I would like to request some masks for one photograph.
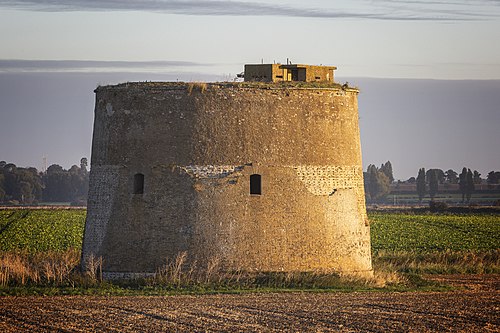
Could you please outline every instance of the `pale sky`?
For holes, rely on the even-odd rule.
[[[500,79],[500,0],[451,1],[428,0],[398,1],[383,0],[379,1],[354,0],[346,1],[295,0],[279,1],[179,1],[157,0],[135,1],[99,0],[89,1],[61,1],[57,0],[31,1],[0,0],[0,59],[132,61],[184,61],[205,64],[203,72],[219,75],[238,72],[244,63],[261,62],[284,62],[288,58],[297,63],[327,64],[339,66],[338,74],[344,76],[455,79]],[[164,66],[164,71],[172,70]]]
[[[462,104],[423,104],[426,109],[444,110],[446,115],[474,112],[488,130],[494,132],[500,118],[497,104],[500,87],[496,81],[485,87],[492,87],[492,93],[484,94],[485,84],[461,84],[449,80],[500,80],[500,0],[452,1],[427,0],[335,1],[316,0],[310,1],[283,0],[277,1],[179,1],[153,0],[139,1],[93,0],[62,1],[58,0],[30,1],[0,1],[0,89],[0,160],[40,167],[39,161],[44,154],[50,155],[49,161],[68,167],[76,162],[74,156],[89,156],[93,110],[93,89],[99,84],[116,83],[122,80],[225,80],[242,71],[244,63],[285,62],[288,57],[295,63],[334,65],[338,67],[336,78],[360,84],[360,115],[385,116],[381,125],[395,126],[395,116],[409,112],[403,99],[398,103],[388,103],[394,96],[391,91],[379,89],[377,83],[366,79],[396,78],[425,80],[383,81],[385,87],[402,91],[397,96],[410,96],[416,82],[425,90],[427,79],[436,79],[448,100],[461,99],[465,93],[477,101],[471,110]],[[364,162],[379,164],[390,158],[397,176],[403,179],[416,173],[418,162],[396,154],[390,143],[377,144],[379,124],[373,122],[363,123],[362,116],[361,127]],[[459,168],[466,164],[485,172],[500,168],[498,149],[500,134],[484,133],[478,132],[462,139],[479,145],[483,155],[469,161],[457,159],[458,152],[448,155],[439,152],[428,167]],[[81,135],[72,151],[57,146],[61,143],[40,133],[36,138],[28,137],[39,128],[47,129],[52,135],[63,127],[68,129],[60,133]],[[24,125],[33,129],[23,138],[33,144],[13,149],[21,140],[12,138],[12,132],[19,133]],[[440,123],[441,137],[451,142],[458,141],[457,133]],[[410,136],[396,141],[410,149],[427,141]],[[78,119],[82,132],[73,128],[72,119]],[[62,124],[60,114],[75,113]],[[25,87],[41,89],[44,93],[26,91]],[[487,156],[487,150],[498,152],[496,157]],[[412,115],[408,114],[408,126],[412,127]],[[415,109],[419,102],[407,101]],[[486,165],[474,166],[480,159]]]

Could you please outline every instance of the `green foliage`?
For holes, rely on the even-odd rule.
[[[35,168],[24,168],[18,167],[14,164],[1,161],[0,164],[0,202],[7,202],[29,204],[35,203],[41,199],[43,186],[41,177]]]
[[[379,213],[370,213],[372,248],[375,254],[379,250],[400,251],[413,251],[422,253],[432,251],[457,250],[492,250],[500,248],[500,215],[457,215],[453,214],[425,215],[415,215]]]
[[[451,184],[456,184],[458,181],[458,173],[451,169],[450,169],[446,171],[445,176],[446,181]]]
[[[379,170],[385,174],[389,180],[389,183],[395,182],[394,181],[392,165],[390,161],[388,161],[384,164],[382,164]]]
[[[500,172],[496,171],[490,171],[487,176],[487,183],[490,185],[498,184],[500,180]]]
[[[380,170],[374,165],[369,165],[366,172],[364,174],[364,181],[365,193],[368,201],[374,202],[385,197],[390,191],[390,181],[388,177],[384,172]]]
[[[89,174],[87,170],[88,163],[86,158],[82,158],[80,162],[80,167],[73,166],[68,170],[64,170],[61,166],[54,164],[48,168],[46,173],[40,172],[35,168],[24,168],[18,167],[14,164],[0,161],[0,202],[4,202],[11,204],[35,205],[41,201],[56,202],[63,202],[74,201],[85,202],[88,190]]]
[[[430,178],[433,177],[431,174],[435,174],[434,175],[439,183],[442,184],[444,183],[446,177],[444,171],[440,169],[435,168],[433,169],[428,169],[426,172],[426,178],[429,183]]]
[[[462,195],[462,202],[464,202],[467,189],[467,168],[463,167],[462,171],[459,176],[459,190]]]
[[[85,210],[0,210],[0,251],[24,251],[32,253],[43,251],[64,251],[70,248],[80,249],[82,244],[83,232],[86,213]]]
[[[428,172],[429,193],[431,200],[435,200],[434,199],[438,191],[438,175],[436,169],[430,169]]]
[[[443,212],[447,210],[448,209],[448,205],[444,202],[436,201],[433,200],[429,202],[429,208],[430,212]]]
[[[473,183],[476,184],[481,184],[482,182],[481,174],[476,170],[474,170],[473,173]]]
[[[89,174],[87,170],[87,163],[85,157],[80,160],[81,167],[74,165],[68,170],[65,170],[60,166],[56,164],[50,165],[43,177],[43,181],[45,185],[43,193],[43,200],[50,202],[79,201],[83,201],[86,198],[88,190]]]
[[[471,196],[474,191],[475,187],[473,179],[473,174],[471,170],[469,169],[468,169],[466,177],[466,188],[465,193],[467,198],[467,202],[471,202],[470,201]]]
[[[418,175],[416,179],[417,185],[416,184],[417,189],[417,193],[419,197],[419,201],[421,202],[425,195],[426,189],[426,183],[425,170],[426,169],[423,168],[419,169]]]

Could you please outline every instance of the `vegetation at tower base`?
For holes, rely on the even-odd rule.
[[[303,83],[283,84],[246,82],[193,84],[173,83],[130,83],[97,88],[88,209],[83,250],[84,259],[91,255],[104,258],[104,273],[114,276],[155,272],[164,262],[164,258],[186,252],[190,261],[207,266],[215,257],[226,270],[239,269],[250,271],[311,271],[315,270],[370,275],[372,271],[368,220],[365,207],[357,106],[358,90],[333,84]]]

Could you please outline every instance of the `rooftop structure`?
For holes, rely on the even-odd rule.
[[[244,79],[246,81],[273,82],[288,82],[292,81],[313,82],[334,82],[334,72],[337,68],[333,66],[321,66],[298,64],[245,64]]]

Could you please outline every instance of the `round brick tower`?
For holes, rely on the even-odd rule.
[[[104,257],[104,274],[152,273],[169,259],[185,251],[189,259],[202,264],[216,258],[224,268],[254,271],[306,271],[317,270],[370,275],[372,271],[369,228],[365,210],[357,104],[357,90],[332,84],[324,85],[303,84],[251,83],[129,83],[97,88],[89,198],[83,250],[84,261],[91,255]]]

